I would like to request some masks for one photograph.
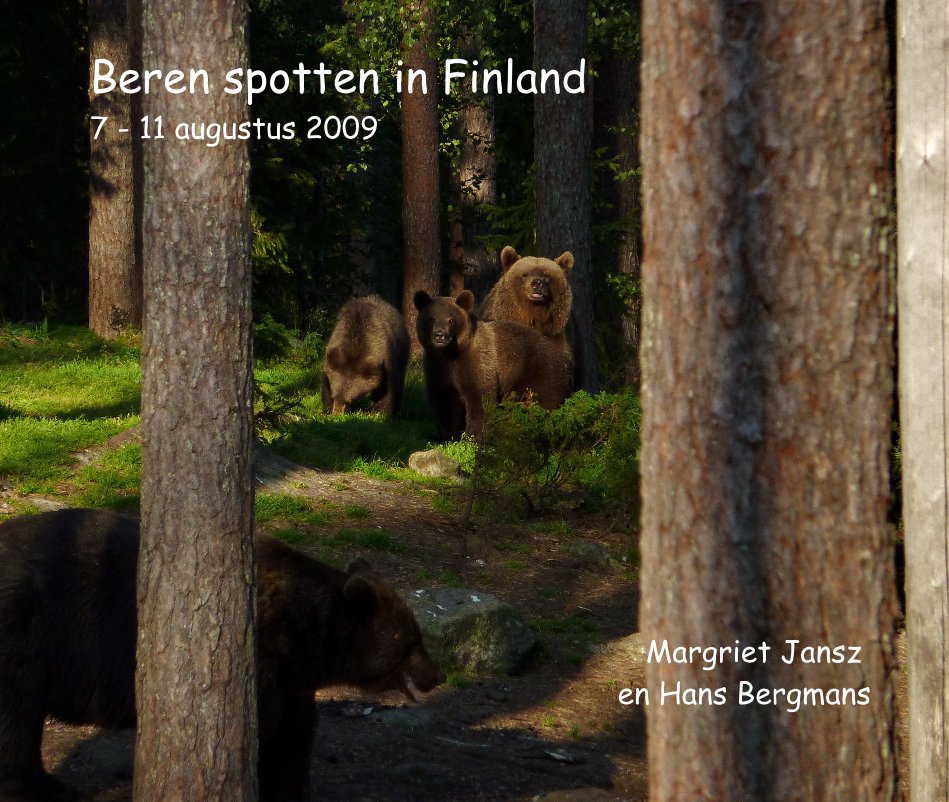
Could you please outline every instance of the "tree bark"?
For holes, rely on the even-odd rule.
[[[643,131],[644,225],[642,628],[645,641],[668,639],[669,646],[771,645],[767,662],[725,662],[714,670],[660,660],[648,663],[650,800],[741,799],[770,800],[893,799],[899,796],[894,738],[895,596],[890,537],[886,522],[893,355],[888,210],[890,195],[885,39],[881,3],[814,0],[792,4],[648,0],[644,5]],[[868,689],[866,704],[807,704],[788,714],[791,702],[738,704],[741,681],[760,689]],[[783,663],[788,638],[807,646],[859,646],[860,665]],[[658,704],[662,682],[668,687],[727,689],[725,705]]]
[[[412,298],[417,290],[424,290],[436,296],[440,292],[441,252],[438,115],[437,104],[437,68],[431,53],[433,45],[433,15],[425,0],[410,0],[409,9],[421,22],[417,31],[418,36],[406,54],[401,95],[402,130],[403,226],[403,288],[402,297],[403,315],[410,334],[413,351],[419,347],[415,325],[417,314]],[[408,77],[411,69],[425,71],[428,92],[422,93],[420,81],[416,81],[411,93]]]
[[[140,328],[142,323],[141,182],[141,142],[135,134],[141,109],[140,96],[116,91],[96,96],[90,92],[90,115],[109,117],[96,137],[97,121],[93,120],[90,129],[89,186],[89,328],[102,337],[112,339],[125,327]],[[141,0],[90,0],[88,8],[90,76],[96,59],[109,59],[118,74],[129,69],[141,70]]]
[[[910,0],[899,3],[897,161],[899,253],[899,375],[904,533],[905,537],[908,656],[910,783],[914,799],[949,800],[949,593],[949,538],[946,418],[949,410],[949,353],[945,300],[949,291],[949,262],[946,245],[949,240],[949,172],[944,143],[949,132],[946,69],[933,69],[934,54],[941,54],[940,66],[944,64],[949,26],[943,5]]]
[[[574,358],[578,365],[583,389],[595,392],[598,386],[594,324],[593,272],[591,238],[592,205],[591,186],[592,126],[589,94],[548,93],[536,95],[534,106],[536,229],[538,255],[554,259],[567,249],[574,254],[575,264],[570,279],[573,296],[572,317]],[[587,51],[587,3],[583,0],[536,0],[534,7],[534,70],[557,69],[561,73],[578,68]]]
[[[145,156],[144,248],[146,313],[143,349],[143,441],[142,540],[139,567],[139,622],[137,694],[138,725],[134,787],[135,800],[256,800],[257,760],[253,566],[253,499],[249,458],[253,435],[252,408],[250,221],[247,143],[230,142],[214,148],[166,139],[149,141]],[[146,69],[199,64],[213,76],[247,64],[245,4],[237,2],[145,0],[144,61]],[[153,119],[162,114],[167,132],[175,122],[212,121],[231,124],[246,119],[247,108],[240,96],[158,93],[145,96],[145,113]]]
[[[467,287],[473,292],[478,300],[483,300],[500,275],[498,254],[483,244],[482,238],[490,234],[491,226],[483,211],[485,206],[497,204],[497,167],[494,149],[495,143],[495,130],[493,104],[488,96],[479,101],[468,92],[465,97],[458,121],[458,133],[461,143],[456,182],[457,192],[456,209],[451,228],[451,245],[449,256],[452,272],[450,292],[454,296]],[[462,51],[462,57],[471,61],[478,58],[480,49],[476,39],[469,39]]]

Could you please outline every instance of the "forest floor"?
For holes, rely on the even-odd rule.
[[[277,499],[298,498],[316,506],[355,512],[361,529],[384,531],[398,548],[367,551],[345,542],[330,555],[319,543],[340,541],[332,536],[354,526],[351,518],[319,522],[320,539],[303,539],[298,546],[324,559],[342,563],[361,552],[397,588],[404,591],[444,584],[494,594],[515,607],[538,632],[542,645],[519,676],[477,677],[449,674],[448,682],[411,706],[398,693],[375,696],[341,687],[319,692],[320,720],[312,762],[312,779],[317,798],[327,800],[439,800],[631,800],[646,800],[645,727],[641,709],[617,702],[620,689],[645,685],[643,657],[636,633],[638,590],[635,568],[623,562],[631,534],[612,530],[610,519],[563,510],[553,519],[492,524],[487,533],[501,556],[490,564],[465,556],[456,515],[437,511],[432,502],[443,493],[408,481],[381,481],[358,474],[310,470],[259,448],[255,466],[259,495]],[[44,734],[44,762],[55,775],[81,790],[84,799],[111,802],[130,799],[134,734],[68,726],[49,720]],[[82,460],[96,459],[106,450],[125,446],[134,433],[126,433]],[[277,533],[288,522],[276,514],[257,529]]]

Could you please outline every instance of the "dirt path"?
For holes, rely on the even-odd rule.
[[[372,512],[358,525],[383,530],[405,546],[400,552],[364,552],[376,569],[403,591],[447,582],[493,594],[514,605],[529,620],[541,622],[542,647],[520,677],[456,677],[412,707],[393,694],[379,698],[341,688],[319,693],[321,716],[312,763],[313,784],[319,800],[407,800],[528,800],[538,798],[584,801],[646,799],[644,722],[640,710],[617,703],[618,689],[645,684],[636,630],[637,589],[632,572],[617,559],[629,549],[631,535],[609,531],[609,520],[586,516],[566,519],[543,531],[526,523],[489,527],[487,533],[500,549],[501,563],[491,564],[461,557],[462,537],[454,519],[432,508],[434,492],[410,483],[376,481],[361,475],[314,471],[289,462],[263,448],[254,455],[258,492],[289,494],[368,508]],[[107,802],[128,800],[134,735],[46,723],[43,755],[51,772],[82,790],[85,799]],[[320,535],[331,535],[343,522],[327,524],[300,548],[317,551]]]

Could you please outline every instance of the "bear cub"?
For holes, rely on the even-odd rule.
[[[487,322],[479,320],[473,313],[475,302],[473,294],[466,289],[454,299],[442,296],[433,298],[425,291],[415,292],[414,303],[419,312],[417,323],[418,338],[424,349],[423,365],[428,399],[441,436],[453,438],[464,432],[475,437],[482,429],[485,416],[483,397],[499,402],[511,394],[520,397],[530,394],[543,407],[553,409],[561,405],[569,393],[571,368],[570,358],[557,343],[526,326],[504,321]]]
[[[64,510],[12,519],[0,524],[0,800],[62,800],[75,798],[71,789],[43,771],[40,751],[44,720],[48,715],[68,723],[129,728],[135,724],[136,567],[139,544],[138,522],[108,511]],[[273,539],[259,538],[256,543],[258,602],[258,671],[259,773],[262,801],[309,800],[309,758],[317,715],[313,691],[326,685],[346,683],[374,691],[397,689],[413,698],[443,681],[443,677],[427,655],[417,623],[404,602],[360,560],[344,572],[318,562]]]
[[[335,414],[346,412],[362,395],[371,394],[373,411],[395,416],[401,407],[407,362],[409,357],[409,340],[407,330],[401,315],[394,307],[377,296],[372,295],[351,299],[340,310],[337,321],[328,343],[323,366],[322,399],[324,412]]]

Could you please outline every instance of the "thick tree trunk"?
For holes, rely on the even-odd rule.
[[[648,0],[644,5],[643,134],[644,226],[642,631],[645,639],[687,646],[770,645],[769,659],[703,669],[703,664],[648,663],[650,800],[778,800],[895,799],[899,794],[894,738],[895,596],[890,538],[886,523],[893,355],[887,214],[892,189],[887,160],[886,50],[881,3],[820,0],[794,4]],[[758,690],[849,689],[866,695],[839,705],[804,700],[797,712],[790,696],[740,705],[740,681]],[[660,686],[727,690],[723,705],[659,704]],[[811,664],[801,659],[800,646],[858,646],[860,664]],[[789,638],[801,641],[793,664],[782,662]]]
[[[139,568],[139,624],[137,692],[138,726],[134,788],[135,800],[253,800],[257,798],[253,564],[250,450],[253,439],[248,170],[247,143],[229,143],[213,148],[166,139],[149,141],[145,156],[144,248],[146,309],[143,354],[143,438],[142,541]],[[146,69],[194,64],[196,56],[212,76],[247,65],[245,5],[241,2],[216,3],[145,0],[144,61]],[[209,95],[154,93],[145,97],[145,113],[153,119],[162,114],[167,132],[173,122],[203,120],[231,123],[246,119],[246,106],[239,97],[216,92]]]
[[[413,349],[419,348],[415,326],[417,314],[412,299],[416,291],[424,290],[432,294],[440,294],[441,250],[438,121],[437,101],[438,93],[436,64],[431,54],[433,45],[432,14],[424,0],[418,0],[413,7],[425,24],[406,55],[401,96],[402,123],[403,231],[403,284],[402,301],[404,318],[409,331]],[[421,82],[417,79],[410,93],[409,70],[425,70],[428,92],[423,94]]]
[[[481,239],[490,233],[491,227],[483,212],[484,206],[497,204],[497,170],[494,149],[495,132],[493,106],[487,97],[481,103],[469,95],[460,113],[458,124],[461,149],[456,180],[457,188],[457,208],[452,222],[449,260],[452,266],[452,279],[451,294],[455,295],[465,288],[470,289],[479,301],[483,300],[500,275],[498,254],[486,246]],[[477,47],[469,47],[462,56],[471,60],[477,58]]]
[[[141,107],[140,96],[117,91],[99,95],[90,94],[90,115],[109,117],[96,137],[97,121],[93,120],[90,129],[89,182],[89,327],[102,337],[112,338],[125,327],[141,328],[142,319],[141,192],[141,142],[136,135]],[[141,70],[141,0],[90,0],[88,8],[90,75],[96,58],[111,60],[117,74],[129,69]]]
[[[534,127],[536,182],[536,234],[538,255],[554,259],[567,249],[574,254],[575,264],[570,280],[573,293],[572,342],[583,388],[594,392],[598,386],[594,329],[593,272],[591,238],[592,205],[591,194],[592,135],[590,93],[583,94],[553,93],[537,94],[534,106]],[[583,0],[536,0],[534,7],[534,70],[557,69],[561,73],[578,68],[587,51],[587,3]]]
[[[949,566],[949,519],[946,512],[949,487],[946,422],[949,411],[949,350],[945,302],[949,289],[949,223],[949,171],[944,144],[949,133],[949,109],[947,105],[947,75],[944,68],[933,69],[935,53],[944,60],[949,27],[944,5],[912,0],[900,1],[898,10],[901,23],[898,44],[898,175],[900,400],[902,455],[903,516],[905,537],[909,702],[910,784],[914,799],[949,801]]]

